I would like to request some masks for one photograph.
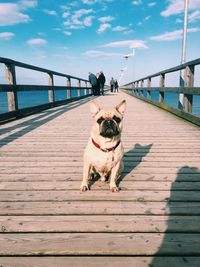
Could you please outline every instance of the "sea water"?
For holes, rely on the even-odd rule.
[[[19,109],[25,108],[27,107],[31,107],[48,103],[48,91],[45,91],[41,90],[42,91],[37,90],[38,91],[28,91],[18,92],[17,96],[18,100],[18,105]],[[1,92],[0,93],[0,113],[3,113],[8,112],[8,108],[7,93]],[[54,90],[55,96],[55,101],[66,100],[67,98],[67,90],[56,90],[55,92]],[[71,96],[73,97],[77,97],[78,95],[78,90],[77,88],[73,88],[71,91]],[[80,92],[81,96],[85,95],[84,94],[84,89],[81,89]]]

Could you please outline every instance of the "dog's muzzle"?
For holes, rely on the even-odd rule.
[[[100,135],[104,137],[108,137],[110,138],[116,136],[120,133],[118,128],[116,124],[113,120],[105,120],[102,125],[102,126],[101,130]]]

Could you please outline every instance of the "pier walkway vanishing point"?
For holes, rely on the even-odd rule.
[[[118,194],[109,191],[109,184],[98,181],[91,185],[91,190],[83,193],[78,190],[82,179],[83,157],[83,152],[89,137],[92,121],[89,110],[89,102],[93,97],[83,99],[4,124],[0,126],[1,139],[0,146],[0,266],[11,267],[35,266],[40,267],[73,266],[90,266],[141,267],[152,266],[195,267],[200,266],[200,132],[198,127],[154,106],[153,106],[122,92],[118,94],[109,94],[95,99],[103,107],[111,107],[116,105],[123,99],[127,99],[127,109],[124,121],[124,129],[122,138],[125,149],[125,169],[118,183],[121,190]]]

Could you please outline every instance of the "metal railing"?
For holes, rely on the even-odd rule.
[[[134,96],[157,106],[173,113],[176,115],[188,120],[200,126],[200,117],[196,116],[192,114],[193,100],[193,95],[200,96],[200,87],[194,87],[194,80],[195,66],[200,64],[200,58],[197,59],[192,61],[190,61],[172,68],[167,69],[162,71],[145,77],[121,86],[122,90]],[[165,79],[167,74],[176,72],[184,70],[185,75],[185,79],[184,86],[172,87],[165,87]],[[170,93],[168,92],[172,93],[183,94],[184,98],[183,109],[178,109],[178,102],[177,104],[177,108],[173,108],[165,103],[165,93]],[[152,78],[156,78],[154,77],[159,77],[159,87],[152,86]],[[159,95],[158,101],[152,100],[152,91],[157,91]],[[146,86],[144,86],[144,81],[148,82]]]
[[[68,102],[90,96],[91,94],[91,86],[88,80],[66,74],[35,66],[12,60],[13,59],[4,58],[0,57],[0,63],[4,64],[5,66],[7,84],[0,84],[0,92],[6,92],[7,94],[8,112],[0,113],[0,122],[34,113],[45,109],[68,103]],[[16,67],[32,70],[40,72],[47,74],[48,81],[48,85],[23,85],[17,83],[16,71]],[[48,103],[27,108],[19,108],[18,101],[18,92],[24,91],[37,91],[35,92],[44,91],[48,91]],[[66,78],[66,86],[54,86],[54,76],[62,77]],[[55,92],[58,90],[62,90],[67,92],[65,100],[55,101]],[[72,91],[77,89],[77,97],[72,97]],[[72,80],[77,80],[77,86],[72,86]],[[82,82],[84,84],[82,87]]]

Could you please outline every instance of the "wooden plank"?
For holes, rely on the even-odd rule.
[[[17,257],[11,256],[13,257],[1,257],[1,263],[3,267],[31,267],[35,266],[40,267],[53,267],[57,266],[62,267],[70,266],[81,267],[99,267],[103,266],[110,267],[122,267],[120,266],[128,267],[132,266],[141,267],[166,267],[170,266],[177,267],[199,267],[200,257],[184,257],[186,256],[178,257],[166,257],[168,256],[163,257],[159,256],[149,257],[148,256],[142,257],[132,257],[124,256],[126,257],[118,256],[117,257],[111,256],[99,256],[101,257],[95,256],[75,257],[71,256],[63,257],[64,256],[56,257],[47,257],[49,256],[43,257]]]
[[[26,163],[32,164],[36,163],[35,165],[39,163],[42,164],[55,163],[56,166],[58,162],[58,166],[62,164],[63,162],[69,164],[69,162],[75,162],[80,165],[82,165],[83,159],[82,155],[73,155],[73,153],[70,155],[63,155],[55,156],[51,154],[46,153],[46,155],[40,155],[38,152],[38,156],[25,155],[21,155],[18,157],[14,155],[7,155],[5,156],[1,155],[1,163],[0,161],[1,166],[5,165],[6,166],[10,166],[10,165],[14,166],[18,164],[22,166],[26,166]],[[147,162],[151,163],[168,162],[172,163],[174,160],[174,158],[176,158],[176,162],[183,164],[190,162],[194,163],[199,163],[199,159],[200,155],[199,153],[195,153],[197,154],[190,155],[184,157],[180,156],[173,156],[171,153],[170,156],[162,156],[161,154],[160,158],[158,155],[152,156],[153,155],[145,157],[136,155],[130,156],[125,156],[123,162],[126,164],[136,162],[136,163]]]
[[[66,173],[61,173],[27,173],[29,174],[16,173],[0,174],[0,178],[1,182],[15,182],[19,181],[23,182],[27,182],[48,181],[46,182],[55,181],[81,181],[82,177],[82,173]],[[126,174],[125,180],[128,181],[169,181],[174,182],[177,180],[179,181],[192,182],[194,181],[199,182],[199,174],[197,173],[195,168],[193,168],[193,172],[192,173],[192,168],[188,168],[190,173],[181,173],[181,172],[177,174],[176,172],[172,173],[157,173],[153,172],[149,173],[138,173],[133,172],[128,174]]]
[[[154,202],[167,201],[174,202],[172,201],[187,202],[193,202],[200,201],[200,191],[175,191],[171,192],[169,191],[141,190],[127,191],[123,190],[118,194],[111,194],[109,190],[105,190],[101,191],[93,190],[83,193],[78,190],[62,190],[40,191],[36,190],[34,191],[30,191],[24,190],[26,191],[0,191],[0,201],[5,202],[9,201],[11,202],[22,201],[27,200],[27,202],[50,201],[75,201],[73,200],[79,201],[83,200],[84,201],[89,201],[93,200],[98,201],[104,200],[109,201],[132,201],[145,202],[150,201]]]
[[[200,182],[174,182],[172,185],[171,182],[162,181],[156,182],[158,181],[148,181],[148,183],[145,181],[127,181],[125,179],[120,182],[120,179],[118,182],[121,190],[158,190],[169,190],[173,191],[178,190],[191,191],[189,190],[196,191],[200,191]],[[80,181],[64,181],[66,182],[60,181],[58,182],[54,181],[46,182],[48,181],[28,182],[0,182],[0,190],[18,190],[23,191],[23,190],[27,191],[38,190],[36,191],[45,190],[79,190],[80,186],[81,179],[80,177]],[[98,181],[91,185],[91,190],[104,190],[108,189],[109,183]]]
[[[56,167],[57,168],[61,167],[66,167],[82,168],[83,164],[83,162],[75,161],[77,160],[71,161],[66,161],[68,160],[63,161],[59,161],[53,162],[44,160],[41,162],[42,161],[28,162],[24,161],[20,162],[0,162],[0,171],[9,168],[15,169],[16,168],[20,170],[20,169],[29,167],[30,168]],[[147,161],[126,161],[124,162],[125,166],[125,169],[132,168],[134,168],[139,165],[141,167],[150,167],[155,166],[159,168],[163,168],[174,167],[174,168],[182,166],[188,163],[187,158],[184,162],[184,160],[175,162],[173,161],[159,161],[155,162]],[[192,162],[194,163],[196,168],[200,168],[200,160],[196,159],[198,160]]]
[[[116,233],[114,232],[145,233],[163,233],[168,232],[175,233],[200,233],[200,220],[199,216],[161,216],[129,215],[131,216],[123,215],[102,215],[95,216],[91,215],[87,215],[73,216],[67,215],[69,216],[0,216],[0,232],[8,233],[11,232],[38,232],[36,233],[43,232],[91,232],[109,232]]]
[[[67,174],[65,175],[72,174],[70,175],[79,174],[82,178],[82,172],[83,168],[82,166],[70,167],[45,167],[39,168],[35,167],[30,167],[26,166],[28,167],[19,168],[15,167],[8,168],[1,168],[1,174],[5,174],[4,175],[16,173],[17,174],[50,174],[48,173],[55,174]],[[127,174],[131,172],[133,174],[177,174],[181,171],[182,174],[190,174],[195,173],[193,174],[198,174],[196,166],[191,166],[191,168],[189,168],[185,165],[183,168],[181,165],[176,167],[165,167],[158,168],[155,163],[155,166],[147,166],[145,167],[141,166],[129,167],[125,168],[123,172],[122,173],[126,175]]]
[[[183,256],[200,256],[200,234],[185,234],[179,233],[167,234],[153,233],[155,234],[147,233],[79,233],[62,233],[40,234],[33,233],[29,234],[0,234],[0,241],[3,245],[0,251],[0,255],[4,256],[9,255],[89,255],[131,255],[138,256],[147,255],[151,256],[155,254],[165,256],[163,255],[170,256],[174,255]]]
[[[147,215],[199,215],[200,206],[200,202],[171,202],[167,203],[163,202],[151,202],[113,201],[77,201],[55,202],[11,202],[0,202],[0,215],[41,215],[93,215]]]

